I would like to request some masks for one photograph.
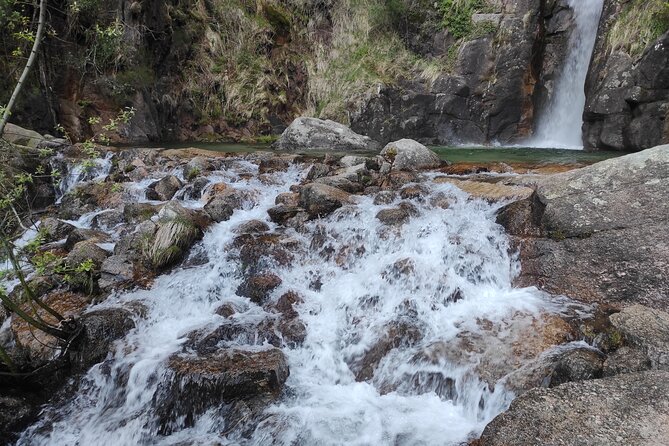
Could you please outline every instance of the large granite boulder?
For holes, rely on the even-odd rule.
[[[497,219],[514,237],[519,246],[522,267],[519,283],[537,285],[554,294],[565,294],[579,300],[589,302],[602,302],[622,306],[638,303],[660,309],[669,309],[669,283],[666,279],[669,275],[669,204],[666,199],[669,194],[669,146],[661,146],[638,153],[605,161],[585,168],[550,176],[541,181],[532,197],[503,208]]]
[[[597,446],[622,445],[634,446],[666,444],[666,440],[669,436],[669,371],[653,371],[621,375],[615,377],[569,383],[552,388],[538,388],[528,391],[513,402],[508,411],[495,418],[485,429],[476,446],[582,445]]]
[[[648,363],[650,368],[669,371],[669,313],[653,309],[640,305],[634,305],[610,316],[611,324],[620,334],[624,342],[636,352],[642,354],[642,363]]]
[[[345,151],[375,151],[380,149],[380,144],[366,136],[359,135],[346,126],[330,120],[322,120],[315,118],[302,117],[295,119],[291,125],[285,130],[273,147],[280,150],[315,150],[326,151],[330,150]]]
[[[419,142],[411,139],[402,139],[390,143],[385,146],[381,153],[383,157],[392,159],[392,169],[397,170],[418,170],[422,169],[435,168],[441,166],[441,160],[438,155]]]

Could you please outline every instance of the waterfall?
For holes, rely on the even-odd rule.
[[[568,54],[548,107],[539,118],[535,133],[528,145],[539,147],[580,149],[583,147],[582,134],[582,117],[586,99],[584,89],[585,81],[596,38],[597,31],[603,5],[603,0],[567,0],[569,5],[574,10],[575,27],[570,38]]]
[[[423,181],[424,197],[414,201],[415,215],[401,227],[388,227],[375,218],[379,211],[398,205],[400,198],[376,202],[373,196],[358,196],[356,204],[343,207],[328,217],[305,223],[298,231],[269,223],[266,211],[274,205],[276,195],[302,179],[307,171],[298,166],[259,179],[257,167],[248,162],[231,160],[225,170],[211,174],[254,194],[256,202],[234,212],[233,217],[210,228],[198,248],[207,253],[207,263],[176,270],[157,279],[151,289],[118,293],[100,305],[142,308],[134,330],[116,344],[115,352],[103,363],[90,368],[75,392],[47,405],[37,422],[22,434],[18,445],[268,445],[460,445],[477,436],[491,419],[507,408],[514,396],[503,384],[504,376],[529,359],[510,361],[525,333],[534,333],[541,314],[562,312],[564,303],[533,288],[515,288],[512,283],[520,268],[502,228],[494,222],[498,205],[472,198],[452,185]],[[271,266],[283,282],[269,297],[274,303],[289,290],[302,297],[295,309],[305,326],[304,343],[282,347],[291,371],[282,396],[266,409],[251,429],[241,432],[223,416],[227,404],[198,415],[194,422],[161,436],[157,427],[157,395],[170,377],[168,358],[180,350],[193,331],[211,331],[230,321],[216,312],[225,303],[238,309],[233,323],[254,326],[271,315],[265,308],[237,295],[243,268],[233,245],[238,227],[253,218],[268,222],[272,235],[290,238],[293,261]],[[227,347],[251,351],[268,347],[264,338],[244,335],[225,342]],[[486,367],[500,376],[482,376]],[[197,202],[183,202],[186,206],[197,207]]]

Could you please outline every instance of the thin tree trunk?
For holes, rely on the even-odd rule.
[[[36,36],[34,42],[30,55],[19,80],[6,107],[3,115],[0,121],[0,137],[3,135],[5,127],[8,121],[12,109],[33,65],[36,58],[44,31],[46,16],[46,0],[40,0],[40,11]]]

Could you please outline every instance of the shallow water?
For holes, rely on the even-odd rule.
[[[179,269],[157,279],[152,288],[115,295],[99,306],[130,306],[138,302],[145,308],[145,317],[136,317],[136,329],[117,344],[112,357],[88,371],[75,395],[46,408],[39,421],[23,433],[17,444],[32,445],[236,444],[251,445],[456,445],[478,435],[489,420],[506,408],[514,396],[500,384],[493,386],[479,378],[479,366],[485,359],[504,365],[512,351],[507,339],[529,327],[541,313],[564,311],[564,302],[531,288],[513,288],[512,281],[520,268],[502,228],[494,223],[496,206],[471,198],[450,184],[422,183],[428,190],[424,199],[413,201],[419,213],[399,229],[386,227],[375,217],[378,211],[393,205],[373,205],[373,197],[356,197],[357,205],[343,207],[329,217],[307,223],[302,231],[280,228],[268,221],[267,209],[274,205],[274,197],[304,177],[305,169],[295,166],[260,182],[255,164],[240,160],[212,177],[255,194],[256,202],[236,211],[230,220],[212,226],[197,249],[205,250],[209,261],[203,265]],[[166,359],[180,350],[188,334],[197,329],[213,329],[225,321],[214,310],[228,302],[240,310],[231,317],[237,323],[255,323],[274,314],[235,293],[243,278],[239,255],[231,245],[235,227],[251,218],[267,221],[273,231],[294,238],[293,261],[287,265],[270,267],[284,282],[270,296],[274,302],[286,291],[296,291],[304,301],[296,308],[307,330],[303,345],[283,348],[291,371],[282,396],[253,423],[250,433],[228,425],[217,407],[197,418],[193,427],[178,429],[170,436],[159,436],[154,396],[162,383],[170,378]],[[249,345],[247,336],[224,346],[246,350],[269,347],[263,340]],[[451,347],[466,338],[483,340],[484,348],[467,351]],[[187,207],[201,207],[199,201],[186,201]],[[370,359],[371,352],[382,352]]]

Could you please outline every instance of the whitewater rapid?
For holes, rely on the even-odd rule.
[[[207,254],[203,265],[180,268],[157,279],[151,289],[115,294],[97,307],[143,307],[135,318],[136,328],[115,345],[114,353],[102,364],[96,365],[84,376],[75,393],[44,409],[39,421],[21,435],[18,445],[269,445],[457,445],[479,435],[485,425],[508,406],[514,395],[503,387],[480,379],[478,366],[491,358],[503,365],[511,353],[504,340],[513,330],[531,325],[541,313],[562,311],[562,304],[534,288],[515,288],[512,283],[520,268],[502,228],[494,222],[498,206],[473,198],[449,184],[421,183],[426,192],[423,198],[412,200],[419,213],[401,227],[387,227],[376,218],[377,212],[399,203],[374,204],[374,196],[357,196],[355,205],[345,206],[326,218],[308,222],[299,230],[282,228],[269,221],[267,210],[274,205],[275,197],[305,176],[305,166],[291,165],[288,171],[260,179],[255,165],[241,159],[211,176],[236,188],[249,191],[256,197],[229,220],[212,226],[194,251]],[[307,332],[302,345],[282,347],[291,372],[280,400],[268,407],[250,432],[236,430],[214,409],[198,417],[194,425],[165,436],[158,435],[154,395],[168,376],[167,359],[180,348],[193,330],[213,330],[226,320],[215,311],[227,302],[239,310],[233,317],[238,324],[272,316],[266,309],[235,293],[243,278],[239,259],[232,244],[237,226],[255,218],[266,222],[271,230],[296,240],[293,263],[273,266],[282,283],[270,296],[274,302],[286,291],[295,291],[303,300],[296,308]],[[482,339],[482,348],[467,351],[452,347],[467,338]],[[385,342],[386,348],[370,363],[368,353]],[[267,348],[261,341],[255,345],[240,344],[239,349]],[[198,201],[183,201],[188,207],[202,207]]]

